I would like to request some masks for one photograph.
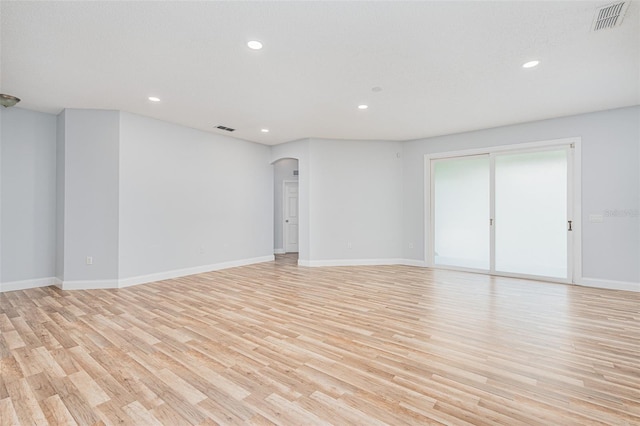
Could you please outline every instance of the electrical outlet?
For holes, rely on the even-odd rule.
[[[92,265],[93,263],[93,258],[91,256],[87,256],[86,259],[86,265]]]
[[[352,243],[350,242],[347,243],[347,248],[350,249],[352,249]]]

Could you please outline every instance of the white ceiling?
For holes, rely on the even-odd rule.
[[[612,1],[390,2],[238,2],[12,2],[1,1],[1,92],[21,97],[19,107],[56,114],[64,108],[117,109],[270,145],[307,137],[347,139],[405,140],[640,104],[640,4],[633,0],[620,27],[590,32],[595,9]],[[245,42],[254,39],[265,43],[261,51],[248,50]],[[537,68],[525,70],[520,65],[533,58],[542,61]],[[214,129],[219,124],[238,129],[231,134]],[[148,95],[163,99],[159,104],[147,101]],[[370,105],[367,110],[356,109],[362,103]]]

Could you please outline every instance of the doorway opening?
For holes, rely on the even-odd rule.
[[[299,249],[299,220],[298,159],[286,158],[274,163],[274,254],[294,253],[298,253]]]
[[[294,267],[298,267],[298,253],[286,253],[284,254],[275,254],[275,264],[279,266]]]

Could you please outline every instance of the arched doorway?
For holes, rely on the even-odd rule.
[[[291,158],[283,158],[273,163],[274,167],[274,254],[293,253],[298,253],[299,249],[299,203],[298,176],[299,164],[297,159]]]

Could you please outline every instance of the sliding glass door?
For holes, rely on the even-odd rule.
[[[568,278],[568,246],[567,242],[568,220],[567,150],[555,150],[539,152],[495,155],[495,271],[501,272],[564,278]]]
[[[569,145],[533,151],[515,151],[431,160],[432,246],[434,266],[475,270],[505,275],[544,277],[562,281],[570,281],[570,181],[569,177],[570,159]]]
[[[442,265],[484,270],[490,268],[490,233],[487,225],[490,213],[489,190],[490,186],[489,155],[481,155],[449,159],[435,160],[433,164],[434,186],[433,191],[435,204],[434,215],[434,261],[436,265]]]

